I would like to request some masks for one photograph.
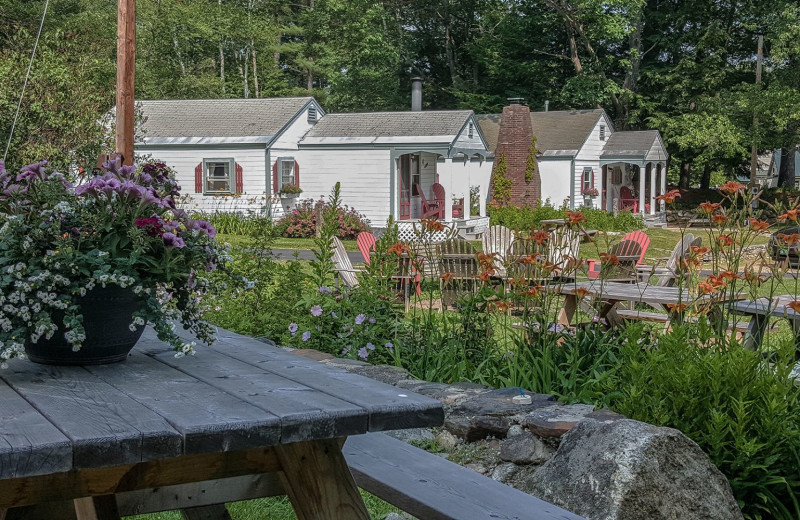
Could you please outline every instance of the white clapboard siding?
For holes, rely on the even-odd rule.
[[[549,200],[554,207],[560,207],[563,203],[565,199],[569,200],[571,195],[570,190],[572,160],[569,156],[564,158],[541,158],[538,164],[541,181],[541,198],[543,202]]]
[[[593,168],[594,172],[595,182],[594,186],[600,194],[602,190],[601,184],[602,178],[599,159],[607,141],[613,131],[611,123],[603,112],[575,157],[574,166],[574,173],[573,177],[575,198],[573,202],[575,209],[583,205],[582,184],[582,175],[585,167]],[[600,140],[600,126],[605,125],[605,140]],[[594,206],[599,207],[601,198],[599,194],[594,200]]]
[[[266,194],[265,177],[265,145],[257,145],[252,147],[236,146],[192,146],[168,147],[137,145],[137,153],[148,154],[155,160],[163,162],[175,170],[177,180],[181,188],[181,194],[184,199],[183,207],[188,211],[199,211],[208,212],[227,209],[236,210],[250,209],[259,210],[264,207]],[[225,159],[231,158],[242,167],[243,195],[237,198],[213,196],[195,192],[195,167],[206,159]]]
[[[295,156],[300,168],[301,187],[303,191],[302,198],[328,198],[336,182],[340,182],[342,202],[368,217],[373,226],[383,227],[390,214],[390,149],[349,149],[345,150],[325,149],[300,149]]]

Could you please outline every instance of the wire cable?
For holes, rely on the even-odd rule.
[[[3,156],[3,162],[5,162],[18,118],[22,102],[32,67],[35,53],[37,49],[49,3],[49,0],[46,0],[36,39],[31,55],[18,104],[11,128],[9,136]]]

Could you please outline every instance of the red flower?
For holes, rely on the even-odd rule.
[[[545,231],[537,231],[531,235],[531,239],[535,241],[539,245],[543,245],[550,238],[550,234]]]
[[[736,193],[744,191],[746,189],[745,185],[735,181],[730,180],[718,188],[719,190],[732,195]]]
[[[796,300],[794,300],[786,305],[786,307],[787,307],[798,313],[800,313],[800,301]]]
[[[736,243],[734,239],[729,235],[719,235],[716,240],[722,246],[730,246]]]
[[[587,220],[586,216],[582,212],[577,212],[567,211],[566,214],[568,222],[573,225],[578,224]]]
[[[580,300],[584,299],[587,295],[591,295],[594,294],[594,293],[583,287],[579,287],[575,290],[575,294],[578,298]]]
[[[619,265],[620,263],[618,258],[616,255],[603,252],[600,254],[601,260],[601,264],[606,265]]]
[[[792,210],[788,210],[783,214],[778,216],[778,219],[787,220],[791,220],[797,222],[798,220],[798,213],[800,213],[800,209],[790,209]]]
[[[756,219],[750,219],[749,224],[750,228],[757,232],[766,231],[769,229],[769,224],[768,222]]]
[[[700,212],[710,215],[721,207],[721,204],[717,203],[712,203],[707,201],[700,204]]]
[[[448,273],[443,273],[440,277],[441,281],[447,282],[451,280],[455,277],[455,274],[451,272],[446,272]]]
[[[398,242],[390,246],[387,250],[387,254],[394,254],[397,256],[403,256],[403,254],[409,252],[410,248],[406,245],[400,242]]]
[[[710,217],[710,220],[715,224],[719,226],[721,226],[727,222],[728,220],[727,216],[721,213],[716,213]]]

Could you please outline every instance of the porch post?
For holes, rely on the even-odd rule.
[[[656,213],[655,207],[655,203],[656,191],[659,188],[656,184],[656,169],[652,163],[648,163],[647,169],[650,173],[650,214],[653,215]]]
[[[601,196],[602,206],[604,211],[609,211],[609,195],[610,195],[608,187],[609,183],[608,165],[601,165]]]
[[[660,176],[661,192],[662,195],[666,193],[666,167],[665,163],[658,163],[658,167],[660,172]],[[662,208],[659,208],[663,211],[665,208],[665,203],[662,202]]]
[[[452,210],[453,193],[451,188],[453,180],[452,179],[452,171],[448,182],[442,184],[444,188],[444,218],[445,222],[452,222],[453,219]]]
[[[639,210],[640,214],[645,214],[645,209],[644,205],[645,203],[645,177],[646,173],[643,169],[643,164],[638,165],[639,171],[639,188],[638,192],[639,202]]]

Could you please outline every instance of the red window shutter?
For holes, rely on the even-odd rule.
[[[294,163],[294,169],[295,183],[298,187],[300,186],[299,167],[299,166],[296,160]]]
[[[243,169],[239,163],[235,163],[235,193],[240,194],[244,192],[243,187]]]
[[[203,164],[201,163],[195,167],[195,193],[203,193]]]
[[[274,193],[278,193],[279,188],[278,185],[278,162],[277,159],[273,166],[273,180],[272,184],[273,190]]]

